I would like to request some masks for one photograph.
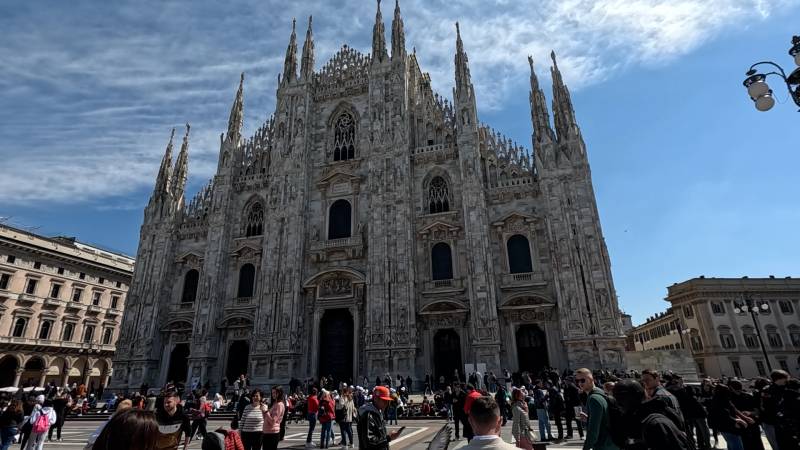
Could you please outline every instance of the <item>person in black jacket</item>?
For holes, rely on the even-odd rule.
[[[573,439],[573,433],[572,422],[575,421],[580,438],[582,439],[584,433],[582,423],[575,413],[575,408],[581,406],[580,395],[580,391],[574,382],[572,376],[563,380],[563,392],[565,403],[565,412],[567,435],[567,439]]]
[[[748,392],[743,391],[743,386],[741,382],[737,380],[732,380],[728,382],[733,394],[731,400],[735,408],[744,416],[743,418],[747,423],[747,425],[741,434],[742,442],[745,449],[752,450],[765,450],[761,436],[761,430],[759,424],[759,400]]]
[[[56,432],[57,441],[63,441],[61,436],[66,414],[67,408],[71,403],[71,397],[66,392],[62,395],[57,397],[53,400],[53,408],[56,414],[56,422],[48,429],[48,440],[52,441],[54,429]]]
[[[682,376],[674,375],[667,386],[667,390],[677,398],[685,423],[685,430],[689,438],[694,440],[696,434],[696,447],[700,450],[706,450],[710,449],[710,433],[706,419],[708,414],[698,398],[698,394],[689,386],[684,386]]]
[[[453,383],[454,392],[453,390],[452,404],[453,420],[455,431],[455,436],[456,440],[460,439],[460,425],[466,423],[467,417],[464,408],[466,393],[460,383]]]
[[[22,402],[17,399],[13,399],[0,416],[0,448],[7,450],[13,443],[15,436],[18,432],[24,421]]]
[[[627,379],[617,382],[614,387],[613,393],[618,405],[627,419],[625,424],[628,440],[627,450],[689,450],[693,447],[683,428],[684,424],[678,414],[663,397],[655,397],[645,402],[645,391],[642,385],[635,381]]]
[[[373,389],[372,397],[372,401],[363,405],[359,410],[357,429],[359,440],[359,450],[389,450],[389,442],[398,438],[400,434],[399,430],[388,434],[383,416],[384,412],[392,400],[389,389],[384,386],[378,386]]]

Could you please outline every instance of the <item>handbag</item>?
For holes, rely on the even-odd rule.
[[[524,434],[521,435],[518,442],[517,447],[522,449],[529,450],[533,450],[533,446],[532,441],[529,430],[525,430]]]

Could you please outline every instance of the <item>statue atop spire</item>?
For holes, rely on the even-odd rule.
[[[173,142],[175,131],[173,127],[163,158],[161,162],[154,189],[154,196],[157,194],[168,193],[170,188],[170,180],[172,176],[172,156]]]
[[[552,101],[553,107],[554,122],[557,139],[561,141],[579,133],[574,111],[569,91],[563,80],[557,64],[555,52],[551,50],[551,57],[553,64],[551,68],[551,75],[553,83],[553,97]]]
[[[392,58],[405,58],[406,54],[405,41],[404,26],[399,5],[399,0],[396,0],[393,22],[392,23]]]
[[[297,54],[296,31],[296,19],[293,18],[292,31],[286,53],[284,65],[283,78],[283,83],[290,83],[297,78]]]
[[[372,55],[372,63],[378,63],[384,61],[388,56],[385,38],[385,29],[380,7],[381,0],[378,0],[377,5],[376,21],[373,30]]]
[[[457,40],[456,44],[455,67],[456,93],[464,92],[469,96],[472,87],[467,54],[464,50],[463,42],[460,33],[460,27],[458,22],[456,22]]]
[[[304,43],[301,64],[301,70],[300,77],[304,80],[310,80],[313,74],[314,66],[314,45],[312,27],[312,16],[309,16],[308,22],[308,26]]]
[[[241,130],[243,123],[243,88],[244,72],[241,72],[240,81],[234,102],[231,109],[229,120],[227,136],[226,140],[236,145],[238,144],[241,134]]]
[[[175,167],[171,181],[171,191],[176,198],[180,198],[184,194],[185,185],[188,175],[188,142],[190,126],[187,122],[186,126],[186,130],[180,151],[175,164]]]
[[[534,148],[537,142],[552,142],[554,138],[553,132],[550,126],[549,114],[545,97],[542,89],[540,88],[537,76],[535,71],[533,57],[528,55],[528,60],[530,68],[530,93],[529,97],[531,112],[531,117],[534,133]]]

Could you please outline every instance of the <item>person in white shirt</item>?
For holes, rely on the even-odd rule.
[[[512,450],[517,448],[513,445],[506,442],[500,437],[500,432],[502,428],[502,417],[498,406],[494,398],[487,396],[483,396],[475,399],[471,406],[468,420],[475,434],[469,444],[463,447],[463,450],[489,449],[494,450]]]

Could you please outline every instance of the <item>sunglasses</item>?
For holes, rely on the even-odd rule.
[[[589,380],[583,379],[576,379],[575,382],[579,385],[586,383]]]

